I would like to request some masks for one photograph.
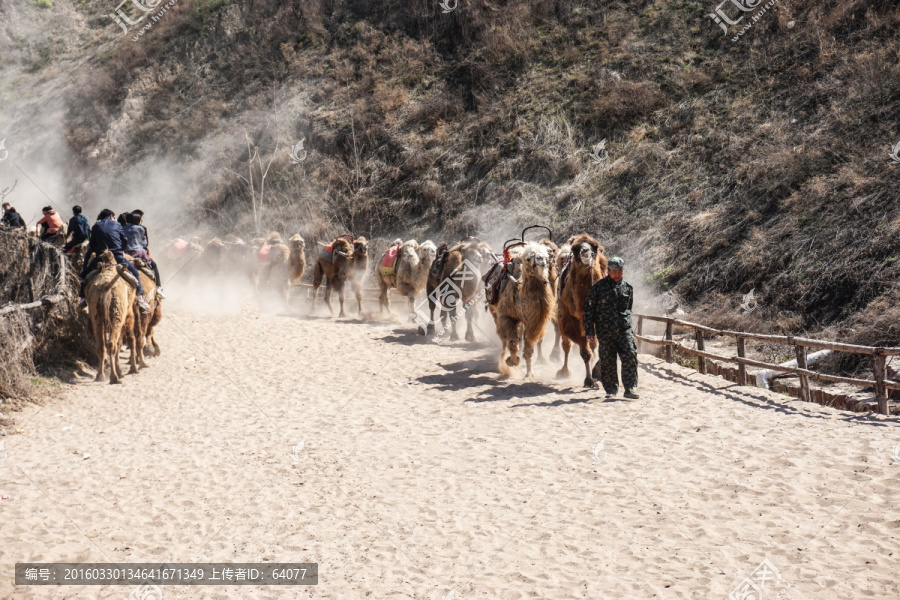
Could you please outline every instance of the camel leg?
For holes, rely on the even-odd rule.
[[[500,317],[498,324],[498,333],[502,339],[506,339],[510,354],[506,361],[507,365],[512,367],[520,365],[520,359],[518,355],[519,343],[519,323],[508,317]]]
[[[316,298],[318,294],[318,290],[322,282],[324,276],[324,272],[320,264],[317,261],[315,268],[314,268],[312,288],[312,295],[310,299],[309,310],[310,315],[314,314]]]
[[[122,333],[114,331],[110,333],[109,339],[107,342],[107,354],[109,355],[110,365],[110,375],[109,384],[116,384],[121,383],[121,370],[119,357],[120,345],[118,339]]]
[[[592,359],[596,357],[597,361],[594,364],[591,371],[592,378],[596,380],[601,380],[600,371],[600,364],[599,355],[596,351],[598,344],[595,339],[595,343],[591,344],[590,349],[592,353]]]
[[[106,348],[104,326],[101,322],[96,324],[95,341],[98,351],[99,366],[95,380],[96,382],[105,381]]]
[[[334,310],[331,301],[331,295],[333,290],[333,286],[331,280],[326,280],[325,286],[324,297],[324,302],[329,310],[329,314],[333,317]]]
[[[363,313],[362,289],[362,285],[359,283],[351,284],[351,285],[356,297],[358,305],[358,315],[361,317]]]
[[[501,338],[501,346],[498,364],[498,370],[502,378],[506,378],[510,377],[512,372],[507,362],[504,358],[506,354],[507,346],[507,341]]]
[[[432,335],[435,333],[434,318],[435,303],[434,303],[429,294],[428,298],[429,308],[429,319],[427,324],[426,331],[425,335]]]
[[[537,358],[536,360],[537,364],[546,364],[546,361],[543,355],[542,350],[542,344],[543,338],[537,342],[536,346],[537,354]]]
[[[552,351],[550,355],[550,360],[554,362],[559,361],[561,334],[558,322],[554,322],[555,338],[553,347]]]
[[[523,355],[526,361],[526,377],[530,377],[532,374],[532,358],[534,351],[535,345],[531,341],[526,338],[524,346],[524,350]]]
[[[571,341],[567,338],[563,336],[561,345],[564,358],[564,363],[561,369],[557,373],[556,378],[563,379],[569,377],[570,373],[568,366],[569,353],[572,345]]]
[[[133,345],[130,373],[138,373],[138,367],[143,368],[149,367],[145,359],[144,352],[145,338],[144,333],[145,325],[138,320],[138,326],[134,328],[130,334],[130,341]],[[137,360],[133,360],[135,355]],[[151,318],[148,314],[147,319]]]
[[[476,342],[474,330],[474,320],[476,317],[476,311],[473,306],[469,308],[466,312],[466,321],[467,325],[465,337],[466,341],[472,343]]]
[[[340,306],[339,318],[341,317],[345,317],[344,302],[345,304],[344,282],[340,281],[335,283],[335,288],[337,292]]]
[[[528,325],[523,325],[524,349],[523,355],[526,360],[526,377],[532,376],[532,357],[534,353],[535,345],[540,352],[540,346],[545,332],[540,331],[536,328],[529,328]]]

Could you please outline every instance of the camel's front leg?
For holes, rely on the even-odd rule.
[[[477,316],[477,312],[474,308],[474,306],[469,306],[466,311],[466,317],[467,327],[465,337],[466,341],[472,343],[476,342],[474,331],[474,322]]]
[[[456,323],[457,322],[458,308],[459,299],[457,297],[450,312],[450,324],[451,330],[450,341],[458,341],[459,339]]]
[[[350,285],[355,294],[358,304],[358,315],[362,316],[363,312],[362,289],[362,283],[355,283]]]
[[[345,312],[344,307],[345,301],[344,286],[344,282],[338,282],[335,287],[337,292],[340,306],[339,318],[341,317],[345,317]]]
[[[563,336],[562,343],[562,349],[564,357],[564,363],[561,369],[557,373],[557,378],[561,379],[568,378],[570,374],[568,366],[568,362],[569,354],[571,348],[572,342],[567,338]]]
[[[560,353],[561,334],[558,322],[554,322],[555,338],[553,347],[552,351],[550,355],[550,360],[554,362],[558,361]]]

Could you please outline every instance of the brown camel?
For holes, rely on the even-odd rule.
[[[377,264],[375,270],[376,277],[380,290],[380,314],[385,308],[392,314],[389,292],[391,288],[396,288],[398,292],[408,298],[410,313],[414,310],[415,298],[425,291],[429,271],[436,257],[436,248],[433,242],[429,240],[420,245],[414,240],[409,240],[399,246],[391,274],[385,273],[381,263]]]
[[[434,312],[439,300],[439,317],[445,331],[449,315],[451,332],[450,341],[457,341],[459,337],[456,330],[457,312],[460,307],[465,312],[467,323],[465,339],[470,342],[475,342],[474,321],[477,311],[470,309],[474,303],[483,272],[497,261],[489,245],[471,237],[447,249],[443,244],[430,271],[426,288],[430,313],[427,330],[419,329],[423,335],[434,334],[435,330]]]
[[[344,304],[344,284],[349,282],[357,297],[360,314],[362,310],[362,278],[368,265],[368,242],[363,236],[351,242],[352,236],[345,234],[337,238],[328,246],[319,253],[313,275],[313,291],[310,303],[310,314],[314,311],[317,292],[324,277],[326,285],[324,300],[332,315],[333,309],[330,299],[332,291],[336,291],[339,297],[340,307],[339,317],[345,317]]]
[[[510,263],[507,267],[507,284],[501,288],[499,301],[489,307],[495,321],[497,333],[502,344],[499,363],[500,372],[507,377],[511,374],[509,367],[519,366],[520,361],[518,354],[520,329],[524,339],[523,356],[527,364],[526,377],[532,374],[532,358],[535,346],[543,337],[553,314],[556,302],[556,293],[551,280],[551,273],[555,270],[551,247],[540,242],[528,242],[512,249]],[[508,349],[510,355],[504,360]]]
[[[143,260],[126,255],[127,259],[133,263],[139,272],[145,300],[151,307],[150,313],[143,313],[135,302],[133,306],[133,328],[126,335],[128,345],[136,356],[136,366],[133,360],[130,373],[137,373],[138,367],[145,368],[149,366],[145,360],[145,355],[156,356],[160,354],[159,347],[154,338],[153,333],[155,327],[162,319],[161,302],[156,293],[157,288],[152,270]]]
[[[108,355],[110,363],[110,384],[120,383],[122,375],[119,359],[119,355],[124,337],[132,331],[134,315],[133,310],[136,298],[136,289],[122,278],[122,272],[128,273],[124,266],[116,264],[113,256],[108,250],[101,255],[98,265],[100,271],[85,284],[85,296],[89,308],[88,325],[97,347],[99,367],[95,381],[103,381],[105,377],[105,363]],[[132,370],[136,371],[136,353],[132,351],[130,361]]]
[[[591,367],[596,341],[589,345],[585,337],[584,309],[588,293],[593,284],[607,275],[607,260],[603,253],[603,247],[593,238],[585,233],[574,237],[571,243],[571,254],[561,275],[562,283],[560,290],[558,308],[558,318],[562,341],[564,364],[557,374],[559,378],[569,377],[568,362],[569,351],[573,343],[579,345],[581,357],[584,362],[586,374],[584,385],[591,388],[596,385],[594,379],[599,377],[598,364],[592,373]]]
[[[299,233],[290,238],[289,244],[285,244],[278,233],[272,233],[266,241],[266,245],[269,246],[267,262],[263,263],[257,281],[258,288],[274,288],[284,300],[286,310],[289,306],[289,298],[291,287],[297,283],[305,272],[306,265],[305,250],[305,242]]]

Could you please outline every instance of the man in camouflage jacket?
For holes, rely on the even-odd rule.
[[[625,389],[625,398],[637,399],[637,351],[632,329],[631,316],[633,301],[633,289],[623,278],[624,260],[618,257],[614,257],[608,261],[608,276],[593,285],[588,295],[585,307],[585,327],[588,340],[596,336],[598,343],[598,349],[601,384],[609,397],[614,397],[618,392],[617,355],[621,360],[622,382]]]

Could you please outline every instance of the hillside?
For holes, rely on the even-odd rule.
[[[178,0],[136,41],[131,41],[142,23],[125,33],[109,18],[112,2],[0,3],[0,51],[16,58],[3,66],[3,120],[17,129],[21,168],[52,171],[50,197],[89,209],[149,207],[155,231],[249,232],[274,228],[320,239],[346,229],[372,237],[427,236],[444,241],[470,233],[499,242],[531,223],[547,223],[561,240],[580,229],[596,233],[610,252],[624,256],[644,294],[669,292],[696,320],[738,328],[824,335],[858,343],[899,345],[900,168],[888,155],[900,138],[900,7],[888,0],[763,3],[753,0],[718,5],[731,21],[746,16],[726,34],[711,18],[715,2],[642,0],[593,3],[558,0],[429,2],[316,0]],[[738,304],[753,288],[760,308],[745,316]],[[9,163],[0,165],[0,189],[21,176]],[[302,138],[307,156],[293,165],[289,150]],[[49,135],[53,139],[36,145],[27,135]]]

